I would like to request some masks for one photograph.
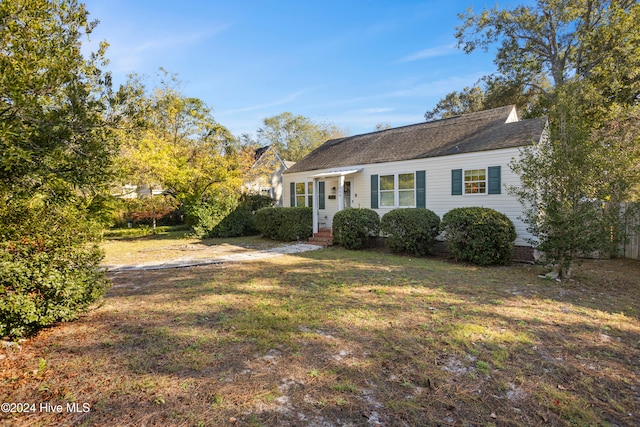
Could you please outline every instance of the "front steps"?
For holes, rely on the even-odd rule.
[[[333,238],[332,229],[328,228],[320,228],[318,233],[314,233],[314,235],[308,239],[308,243],[325,247],[329,246],[333,244]]]

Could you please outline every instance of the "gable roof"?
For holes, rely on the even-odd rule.
[[[254,162],[257,162],[268,150],[272,148],[272,146],[270,145],[266,145],[268,146],[265,146],[255,149],[254,154]]]
[[[417,159],[523,146],[541,139],[546,119],[518,120],[514,105],[507,106],[435,121],[427,122],[370,133],[341,138],[327,141],[289,169],[284,173],[291,173],[339,167]]]
[[[254,152],[254,163],[252,166],[252,168],[256,166],[256,164],[260,163],[265,156],[268,152],[272,152],[275,156],[277,161],[278,161],[283,165],[285,169],[289,168],[295,164],[295,162],[286,161],[282,159],[277,151],[273,145],[268,145],[256,149]]]

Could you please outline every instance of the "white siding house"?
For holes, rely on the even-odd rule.
[[[505,190],[510,186],[519,184],[519,178],[509,167],[510,162],[519,156],[520,147],[540,141],[544,133],[545,119],[518,120],[515,105],[461,116],[328,141],[284,173],[284,206],[313,206],[315,234],[320,228],[330,228],[336,212],[347,207],[374,209],[381,217],[392,209],[406,207],[426,207],[441,217],[452,208],[478,206],[491,208],[503,213],[513,221],[517,231],[516,245],[527,246],[530,236],[520,218],[523,206]]]
[[[283,206],[284,195],[283,176],[283,172],[296,163],[287,161],[282,159],[273,146],[265,146],[255,151],[255,161],[245,178],[243,186],[243,190],[250,193],[266,195],[275,199],[277,206]]]

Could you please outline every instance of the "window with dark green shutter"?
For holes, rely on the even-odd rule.
[[[318,208],[321,209],[325,209],[325,183],[324,181],[320,181],[319,183],[318,181]]]
[[[296,191],[295,182],[291,182],[290,185],[290,207],[295,207],[296,205]]]
[[[456,169],[451,171],[451,194],[454,195],[462,195],[462,169]]]
[[[426,208],[426,171],[416,171],[415,175],[416,179],[416,208]]]
[[[501,166],[495,166],[493,167],[488,167],[488,194],[501,194]]]
[[[371,209],[378,209],[378,175],[371,175]]]

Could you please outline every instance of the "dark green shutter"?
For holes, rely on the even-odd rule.
[[[319,197],[318,208],[321,209],[325,209],[325,183],[325,181],[318,182],[318,199]]]
[[[378,209],[378,175],[371,175],[371,209]]]
[[[501,166],[495,166],[493,167],[488,167],[488,194],[501,194]]]
[[[416,208],[426,208],[426,171],[416,171]]]
[[[294,207],[296,206],[295,187],[295,182],[291,182],[290,185],[290,207]]]
[[[456,169],[451,171],[451,194],[454,195],[462,195],[462,169]]]

